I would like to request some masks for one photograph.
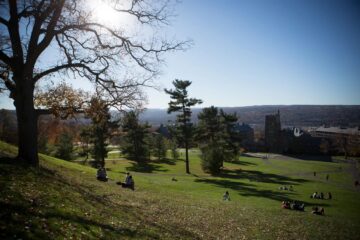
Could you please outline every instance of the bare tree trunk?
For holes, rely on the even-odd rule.
[[[16,88],[15,103],[17,117],[18,131],[18,158],[22,160],[26,163],[37,167],[39,164],[38,158],[37,137],[37,116],[36,112],[34,108],[33,93],[33,84],[27,79],[24,81],[16,81],[19,83]]]

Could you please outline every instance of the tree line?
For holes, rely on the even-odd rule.
[[[202,100],[188,97],[188,87],[192,85],[190,81],[174,80],[174,89],[165,90],[170,96],[168,113],[178,112],[177,121],[162,127],[165,132],[156,131],[147,123],[141,123],[139,119],[140,111],[133,110],[124,112],[118,117],[112,116],[109,106],[100,98],[93,97],[90,101],[88,109],[81,115],[89,120],[83,124],[66,124],[57,118],[40,118],[39,123],[38,146],[39,151],[66,160],[71,160],[77,157],[85,160],[92,159],[95,167],[104,166],[108,151],[108,144],[112,143],[119,147],[122,155],[140,164],[145,164],[153,158],[160,160],[167,158],[179,159],[179,148],[185,148],[185,172],[190,173],[188,149],[196,146],[201,150],[202,167],[204,171],[214,174],[219,173],[224,161],[231,161],[236,160],[239,154],[241,140],[234,127],[238,120],[236,114],[228,114],[215,107],[204,108],[198,116],[199,122],[195,126],[191,121],[191,107],[201,103]]]

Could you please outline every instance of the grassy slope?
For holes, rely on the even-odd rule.
[[[110,169],[109,175],[113,180],[107,183],[101,183],[94,179],[95,169],[85,166],[41,155],[41,169],[25,169],[15,164],[7,164],[11,159],[1,158],[0,163],[0,188],[1,192],[0,205],[0,238],[36,238],[40,239],[53,238],[97,239],[142,238],[154,239],[195,238],[248,239],[258,238],[265,239],[279,238],[300,239],[357,239],[360,233],[360,209],[358,205],[360,194],[354,190],[351,178],[346,170],[350,166],[343,163],[329,163],[310,161],[265,160],[254,158],[241,158],[239,162],[225,165],[226,169],[222,177],[211,177],[201,171],[197,151],[191,153],[191,167],[192,175],[184,175],[184,161],[156,161],[140,167],[128,160],[109,160],[106,167]],[[296,199],[306,202],[307,207],[305,213],[279,209],[281,199]],[[133,172],[137,188],[135,192],[119,188],[114,182],[123,178],[124,172],[129,170]],[[334,200],[314,200],[307,197],[314,191],[332,191]],[[310,213],[311,204],[325,206],[326,216],[315,216]],[[14,156],[16,148],[0,142],[0,148],[3,155]],[[280,185],[294,185],[295,192],[281,191],[277,190]],[[225,190],[229,190],[232,201],[222,203],[221,196]],[[324,176],[330,171],[330,181],[326,182]],[[313,170],[319,172],[315,178],[312,174]],[[178,181],[170,181],[173,176]]]

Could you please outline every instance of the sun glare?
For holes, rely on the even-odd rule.
[[[118,24],[124,24],[126,21],[126,17],[121,13],[116,11],[111,4],[111,1],[101,0],[93,0],[91,6],[92,11],[94,20],[95,20],[102,24],[109,26],[115,26]]]

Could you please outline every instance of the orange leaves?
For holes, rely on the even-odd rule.
[[[89,93],[82,90],[72,88],[72,86],[67,84],[63,82],[59,84],[59,85],[36,91],[34,101],[35,106],[39,108],[39,109],[46,110],[53,114],[57,117],[64,118],[73,117],[77,113],[82,112],[84,108],[88,102],[89,97]],[[47,113],[46,111],[43,113]]]

